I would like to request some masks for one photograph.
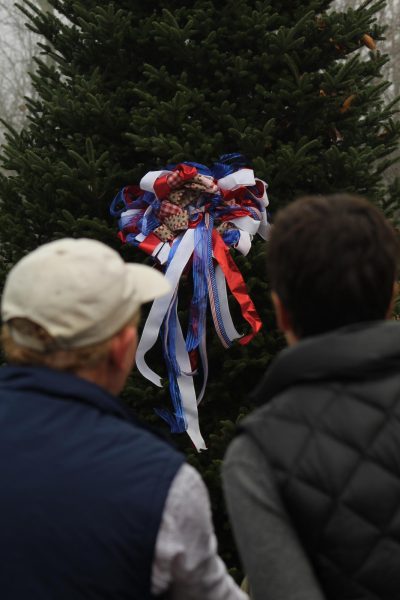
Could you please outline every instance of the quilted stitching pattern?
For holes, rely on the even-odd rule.
[[[269,404],[244,422],[244,427],[263,449],[275,471],[286,506],[306,549],[312,556],[326,594],[330,600],[398,600],[400,596],[400,363],[394,374],[389,375],[385,369],[360,381],[299,383],[282,392]]]

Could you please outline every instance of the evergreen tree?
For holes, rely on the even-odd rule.
[[[135,248],[121,246],[107,208],[120,187],[138,182],[143,174],[167,164],[187,160],[210,164],[225,152],[243,152],[259,177],[269,182],[272,213],[301,193],[358,192],[397,212],[400,188],[396,183],[387,192],[381,176],[390,164],[400,135],[400,124],[394,119],[395,103],[385,104],[384,93],[389,84],[382,79],[381,70],[388,58],[378,51],[384,29],[375,16],[385,0],[367,0],[358,8],[334,12],[330,0],[192,0],[184,4],[174,0],[48,0],[52,11],[47,13],[28,0],[20,0],[30,28],[44,38],[32,78],[36,93],[34,99],[27,99],[29,121],[20,133],[10,128],[2,154],[4,174],[0,177],[2,276],[16,260],[39,244],[64,236],[86,236],[99,239],[120,250],[127,260],[145,260]],[[257,241],[248,258],[236,257],[265,327],[248,347],[235,346],[224,352],[212,332],[207,336],[211,370],[207,394],[199,413],[203,432],[210,450],[197,456],[183,435],[176,442],[186,448],[191,462],[200,468],[210,489],[222,554],[230,566],[237,565],[220,493],[219,465],[238,418],[252,408],[247,395],[283,343],[275,327],[264,278],[265,245]],[[133,375],[125,396],[147,420],[162,427],[152,408],[169,397],[167,389],[157,390],[139,375]]]

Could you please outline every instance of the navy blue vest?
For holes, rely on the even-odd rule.
[[[118,599],[145,600],[151,598],[151,572],[156,538],[166,497],[172,480],[183,461],[183,457],[134,420],[122,403],[99,387],[72,375],[37,367],[2,367],[0,371],[0,597],[4,600],[43,600]]]

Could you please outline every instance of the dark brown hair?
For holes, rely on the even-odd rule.
[[[327,196],[302,197],[278,213],[268,246],[267,268],[271,285],[290,314],[294,331],[298,337],[305,337],[328,331],[349,324],[385,318],[389,307],[398,270],[400,251],[399,239],[394,229],[379,210],[364,198],[345,194]]]

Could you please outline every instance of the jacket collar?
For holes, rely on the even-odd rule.
[[[37,393],[50,396],[56,400],[57,398],[94,406],[99,410],[136,423],[136,419],[132,414],[129,408],[118,399],[99,386],[86,380],[69,373],[59,371],[44,367],[30,366],[7,365],[0,368],[0,392],[5,389],[12,389],[16,391],[26,391],[33,394]]]
[[[261,382],[252,395],[255,400],[263,403],[282,391],[286,388],[298,383],[335,379],[342,380],[355,380],[391,368],[396,364],[400,370],[400,323],[392,321],[380,321],[358,324],[346,327],[321,335],[308,338],[282,351],[274,361]]]

